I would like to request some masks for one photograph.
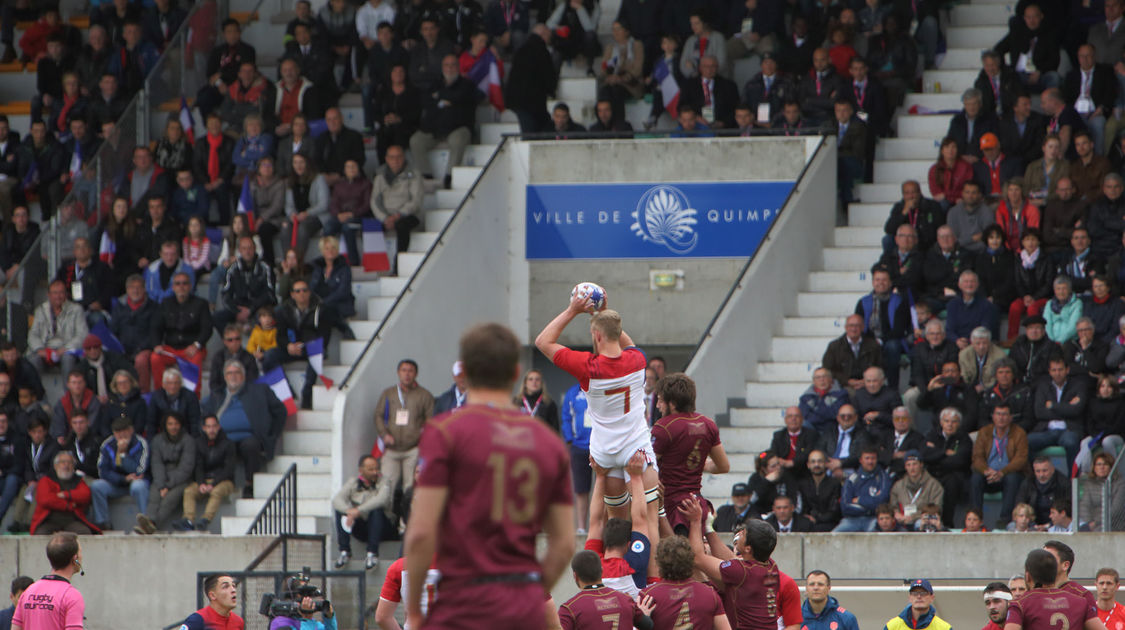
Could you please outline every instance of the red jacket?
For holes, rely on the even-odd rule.
[[[47,38],[52,34],[61,28],[57,25],[53,27],[47,24],[43,18],[34,22],[24,33],[20,39],[19,46],[24,56],[32,60],[37,60],[46,54],[47,44]]]
[[[1012,252],[1019,252],[1022,248],[1020,239],[1027,228],[1040,228],[1040,212],[1038,208],[1026,200],[1019,219],[1015,220],[1008,206],[1008,202],[1005,198],[998,206],[995,215],[995,220],[1004,232],[1007,246]]]
[[[63,490],[53,473],[41,478],[36,488],[36,504],[30,528],[30,533],[35,534],[37,528],[47,517],[51,511],[72,512],[77,519],[88,527],[97,535],[102,531],[86,518],[85,513],[89,507],[92,499],[90,487],[80,479],[73,489],[64,493],[64,497],[57,496]]]
[[[965,183],[973,179],[973,170],[971,164],[959,158],[952,169],[945,169],[939,178],[938,172],[939,162],[930,167],[928,179],[931,196],[935,197],[939,194],[943,194],[950,205],[958,203],[961,198],[962,188]]]

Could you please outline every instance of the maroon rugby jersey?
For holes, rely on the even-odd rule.
[[[499,575],[540,572],[535,552],[535,542],[550,507],[555,504],[573,504],[567,447],[544,422],[515,410],[472,404],[431,420],[426,425],[420,442],[417,486],[448,488],[447,505],[440,524],[436,566],[444,581],[455,581]]]
[[[802,620],[800,592],[794,580],[782,572],[772,559],[765,563],[749,561],[737,557],[720,564],[721,577],[724,584],[723,601],[727,616],[735,630],[778,630],[778,618],[782,618],[782,626],[800,624]]]
[[[559,618],[563,630],[626,630],[634,625],[643,615],[636,603],[626,594],[600,584],[597,588],[588,587],[583,589],[559,607]]]
[[[652,428],[652,439],[654,451],[658,457],[660,466],[659,477],[664,487],[665,500],[679,501],[691,494],[699,494],[701,490],[701,480],[707,458],[713,447],[720,444],[719,429],[713,420],[701,414],[695,413],[688,414],[679,413],[659,418]]]
[[[1097,618],[1096,607],[1089,604],[1086,599],[1064,588],[1036,588],[1028,591],[1022,596],[1012,601],[1009,607],[1006,623],[1020,625],[1025,630],[1081,630],[1088,619]]]
[[[652,596],[654,601],[654,607],[651,614],[655,630],[672,630],[676,628],[691,628],[695,630],[712,630],[715,616],[725,614],[719,595],[713,587],[694,580],[678,582],[665,581],[654,584],[641,591],[641,597]]]
[[[1096,607],[1097,603],[1096,597],[1094,593],[1084,587],[1080,584],[1074,581],[1069,580],[1058,588],[1062,589],[1084,598],[1091,607]]]

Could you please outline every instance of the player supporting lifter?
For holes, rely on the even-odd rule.
[[[631,338],[622,330],[621,317],[616,311],[606,309],[594,314],[590,325],[593,353],[572,350],[558,343],[559,337],[570,322],[580,314],[593,310],[593,301],[575,294],[566,309],[552,320],[538,335],[535,342],[538,349],[555,364],[576,378],[587,395],[587,415],[591,420],[590,454],[598,465],[609,470],[604,501],[609,508],[611,517],[626,518],[628,513],[624,506],[629,500],[624,468],[634,452],[645,452],[647,465],[643,478],[649,514],[648,520],[654,533],[648,537],[653,540],[659,539],[657,502],[659,497],[657,469],[649,428],[645,420],[645,398],[644,387],[647,362],[643,352],[634,346]]]
[[[408,579],[407,620],[412,630],[428,628],[457,629],[542,629],[554,609],[546,610],[545,599],[566,566],[574,549],[573,505],[567,449],[559,437],[543,422],[516,410],[509,395],[519,375],[519,342],[513,333],[501,324],[489,323],[471,327],[460,339],[460,357],[468,383],[467,405],[428,422],[421,437],[417,478],[405,545],[406,571],[409,576],[424,576],[436,554],[436,567],[441,575],[437,597],[424,617],[421,606],[424,579]],[[536,557],[536,536],[541,530],[547,534],[547,548],[541,564]]]
[[[654,424],[651,431],[653,446],[659,467],[659,478],[664,487],[664,513],[673,532],[681,537],[688,534],[689,526],[678,509],[680,503],[692,496],[701,494],[702,473],[722,474],[729,471],[730,464],[720,440],[719,429],[713,420],[695,411],[696,386],[693,380],[683,373],[674,373],[661,378],[656,387],[657,405],[662,415]],[[701,499],[704,521],[714,511],[709,501]]]
[[[698,630],[730,630],[731,626],[725,612],[719,595],[714,588],[693,578],[694,554],[687,539],[681,536],[671,536],[662,539],[656,549],[657,562],[662,581],[649,586],[641,592],[643,602],[652,604],[651,616],[656,630],[669,630],[687,628]]]
[[[1027,582],[1031,587],[1024,595],[1013,600],[1009,606],[1004,630],[1096,630],[1104,630],[1104,626],[1099,619],[1094,606],[1090,605],[1085,598],[1065,589],[1054,588],[1059,564],[1054,556],[1044,549],[1035,549],[1029,553],[1025,561],[1025,574]]]

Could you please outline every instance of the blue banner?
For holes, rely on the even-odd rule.
[[[782,182],[527,185],[526,259],[629,259],[652,258],[748,257],[753,255],[780,211],[795,182]]]

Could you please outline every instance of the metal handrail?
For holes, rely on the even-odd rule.
[[[429,259],[438,248],[443,245],[443,241],[449,229],[473,196],[488,169],[506,145],[509,138],[505,136],[501,140],[460,202],[452,215],[439,232],[437,237],[426,252],[423,258],[414,270],[388,310],[381,320],[375,332],[368,339],[358,359],[353,362],[348,372],[339,386],[339,391],[344,391],[347,387],[360,362],[380,336],[390,319],[402,302],[404,297],[410,292],[415,281]]]
[[[718,319],[723,313],[737,290],[741,288],[744,277],[762,249],[763,245],[770,239],[779,222],[775,219],[763,237],[757,249],[747,260],[738,275],[736,280],[731,286],[722,302],[716,310],[687,361],[687,365],[691,365],[703,344],[709,338]],[[793,187],[790,191],[781,207],[783,212],[796,193],[808,170],[818,155],[825,147],[825,136],[821,135],[821,139],[813,153],[807,161],[796,179]]]
[[[294,462],[289,467],[263,505],[248,529],[247,535],[280,535],[297,533],[297,466]]]

